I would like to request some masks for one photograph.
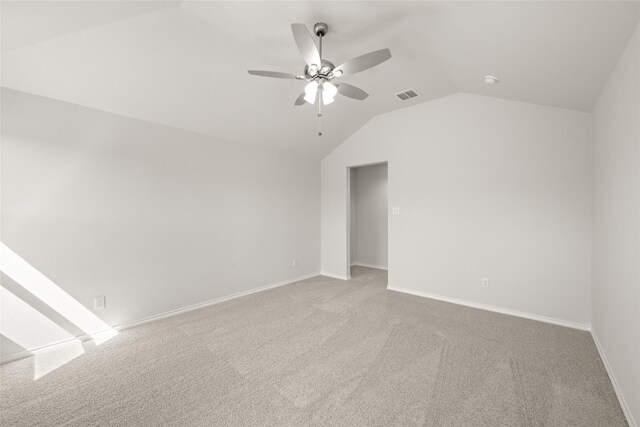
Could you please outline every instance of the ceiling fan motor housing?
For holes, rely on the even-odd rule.
[[[321,59],[321,67],[309,66],[310,65],[305,66],[304,73],[306,80],[312,80],[320,78],[327,80],[330,80],[334,78],[333,71],[335,69],[335,65],[331,62],[327,60]]]

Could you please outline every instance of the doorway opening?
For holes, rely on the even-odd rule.
[[[349,167],[349,188],[348,243],[348,256],[351,276],[366,272],[370,268],[381,270],[388,270],[388,166],[385,162],[354,167]]]

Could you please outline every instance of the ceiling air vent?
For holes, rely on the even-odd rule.
[[[404,101],[418,96],[418,93],[413,89],[409,89],[409,90],[402,92],[396,94],[397,97]]]

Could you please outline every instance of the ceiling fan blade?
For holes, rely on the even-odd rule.
[[[318,68],[321,64],[320,54],[310,32],[304,24],[295,23],[291,25],[292,32],[295,42],[305,61],[310,66],[315,64]]]
[[[298,98],[296,100],[294,104],[295,105],[302,105],[306,103],[305,99],[304,99],[306,94],[304,93],[306,92],[302,92]]]
[[[344,96],[358,100],[364,100],[369,96],[367,92],[355,86],[348,84],[344,83],[336,84],[338,93]]]
[[[248,70],[249,74],[258,76],[278,78],[291,79],[296,79],[300,80],[304,77],[288,73],[271,71],[253,70]]]
[[[359,56],[348,61],[335,68],[334,75],[339,76],[348,75],[369,69],[391,58],[391,53],[389,49],[382,49]],[[336,70],[339,73],[336,75]]]

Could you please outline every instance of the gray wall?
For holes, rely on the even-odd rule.
[[[380,164],[352,168],[352,188],[351,243],[351,264],[357,264],[387,268],[388,241],[388,181],[386,164]]]
[[[588,328],[590,322],[591,238],[591,114],[461,93],[375,117],[322,160],[322,270],[341,277],[348,274],[347,167],[388,161],[389,187],[389,208],[400,207],[400,215],[391,215],[389,223],[389,286],[432,295],[506,309]],[[490,288],[481,287],[482,278],[490,278]]]
[[[593,296],[592,311],[593,333],[600,345],[605,361],[612,370],[614,383],[618,386],[621,399],[627,408],[628,417],[640,422],[640,154],[640,29],[639,25],[609,80],[593,112],[594,124],[594,193]]]
[[[133,321],[205,301],[319,272],[319,167],[318,160],[246,146],[25,93],[2,89],[2,209],[1,216],[2,242],[81,303],[92,310],[94,295],[106,295],[108,308],[94,312],[111,326]],[[15,288],[4,276],[3,285]]]

